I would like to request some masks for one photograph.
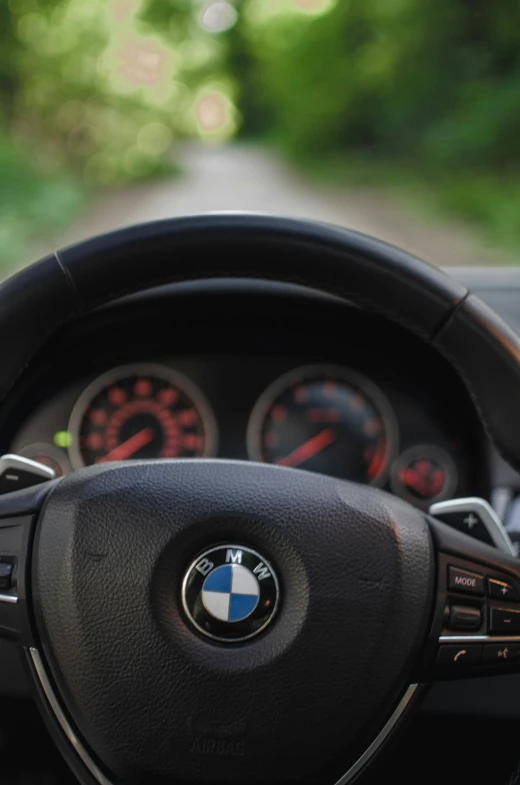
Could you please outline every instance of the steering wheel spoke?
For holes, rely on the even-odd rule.
[[[39,512],[53,485],[54,472],[38,463],[15,456],[7,455],[0,458],[0,637],[17,640],[25,646],[32,645],[33,640],[28,609],[29,557],[35,525]]]
[[[512,553],[487,544],[445,523],[430,517],[429,522],[437,552],[437,591],[431,635],[426,651],[422,676],[426,681],[497,674],[520,669],[520,562]],[[442,508],[448,510],[452,503],[457,509],[457,513],[465,509],[464,500],[456,500]],[[471,500],[474,509],[481,500]]]
[[[57,743],[81,783],[176,781],[260,785],[270,782],[348,783],[366,766],[411,703],[417,682],[514,670],[520,666],[520,573],[506,534],[480,502],[457,529],[453,509],[432,509],[436,516],[451,516],[450,526],[376,489],[284,467],[234,461],[132,461],[91,466],[54,484],[39,468],[37,481],[15,455],[0,465],[0,633],[30,648],[35,696]],[[0,293],[0,320],[5,343],[0,372],[0,399],[6,395],[49,337],[75,319],[110,301],[155,285],[212,277],[264,278],[316,288],[400,323],[447,357],[462,377],[501,454],[520,468],[520,339],[490,309],[444,273],[396,249],[347,230],[288,219],[229,214],[186,218],[134,227],[63,250],[5,282]]]

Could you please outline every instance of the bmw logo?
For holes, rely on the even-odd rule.
[[[250,548],[234,545],[220,545],[199,555],[189,568],[184,579],[182,589],[182,602],[187,617],[200,632],[215,640],[232,643],[248,640],[264,630],[274,617],[279,603],[279,584],[272,566],[259,554]]]

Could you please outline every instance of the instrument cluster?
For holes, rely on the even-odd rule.
[[[228,373],[215,382],[211,380],[211,368],[199,357],[191,367],[197,371],[190,375],[190,363],[164,361],[121,364],[44,403],[19,429],[10,449],[52,467],[58,476],[97,463],[138,459],[242,458],[316,472],[384,488],[421,507],[454,496],[459,486],[460,443],[444,439],[428,425],[403,439],[402,420],[406,418],[406,406],[398,412],[387,391],[359,370],[329,363],[291,364],[282,372],[264,373],[263,387],[252,394],[245,370],[238,364],[232,379]],[[218,413],[212,398],[212,391],[218,399]]]

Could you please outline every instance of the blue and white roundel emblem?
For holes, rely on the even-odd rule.
[[[217,619],[226,622],[239,622],[251,615],[257,606],[260,594],[260,589],[258,581],[253,573],[249,569],[238,564],[226,564],[212,571],[205,580],[202,591],[202,601],[207,611]]]
[[[272,567],[258,552],[244,546],[220,545],[203,553],[192,563],[185,576],[182,588],[182,602],[186,615],[198,631],[211,638],[225,642],[237,642],[246,640],[260,633],[273,619],[279,603],[279,583]]]

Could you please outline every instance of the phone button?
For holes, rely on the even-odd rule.
[[[483,645],[468,644],[450,645],[441,645],[438,653],[437,664],[444,666],[461,667],[466,664],[475,664],[481,661]]]

